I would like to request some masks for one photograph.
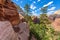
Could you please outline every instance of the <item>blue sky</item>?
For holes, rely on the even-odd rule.
[[[18,5],[24,10],[25,3],[26,5],[28,3],[30,5],[31,13],[34,15],[38,16],[40,13],[41,15],[40,8],[47,6],[48,6],[48,14],[51,14],[55,12],[55,11],[60,9],[60,0],[11,0]]]

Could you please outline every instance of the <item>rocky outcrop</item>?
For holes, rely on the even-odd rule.
[[[17,35],[13,30],[11,23],[8,21],[0,21],[0,40],[18,40]]]
[[[54,14],[49,16],[49,18],[52,22],[52,25],[55,30],[56,31],[60,31],[60,10],[58,10],[54,12]]]
[[[17,32],[18,36],[19,39],[22,40],[28,40],[29,38],[29,31],[30,33],[29,29],[29,25],[25,22],[22,23],[20,23],[20,24],[16,26],[20,28],[20,30],[21,31]]]
[[[57,18],[60,18],[60,10],[58,10],[53,13],[55,14],[49,15],[49,19],[52,21],[53,21]]]
[[[0,0],[0,21],[9,20],[13,26],[14,25],[15,25],[19,23],[20,22],[19,15],[17,11],[17,9],[13,2],[10,1],[12,0]]]
[[[54,22],[52,22],[52,25],[55,30],[56,31],[60,31],[60,18],[56,18]]]
[[[0,40],[19,40],[17,39],[22,40],[28,40],[29,36],[29,27],[28,22],[27,24],[23,16],[21,15],[19,15],[19,14],[16,7],[13,2],[10,1],[12,0],[0,0],[0,22],[1,20],[0,25]],[[5,21],[6,21],[6,22],[5,23]],[[9,22],[8,23],[8,21],[9,21]],[[20,22],[21,21],[23,22]]]

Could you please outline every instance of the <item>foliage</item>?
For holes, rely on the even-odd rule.
[[[55,31],[54,35],[54,39],[56,40],[60,40],[60,32],[59,31]]]
[[[55,37],[54,32],[55,32],[51,25],[51,23],[46,13],[47,13],[47,9],[48,7],[47,6],[42,8],[41,9],[42,14],[40,14],[40,24],[34,24],[31,18],[32,17],[28,15],[30,11],[29,5],[27,4],[26,3],[25,7],[24,7],[27,14],[25,17],[25,18],[28,22],[30,26],[30,39],[28,40],[32,39],[31,38],[33,34],[37,40],[54,40],[54,35]],[[59,40],[60,40],[60,36],[56,39]]]
[[[38,25],[40,24],[34,24],[32,21],[30,24],[30,30],[31,34],[36,35],[34,36],[38,39],[36,40],[48,40],[52,39],[53,40],[53,38],[54,34],[53,36],[54,30],[50,27],[52,26],[47,26],[42,24]]]
[[[28,15],[30,11],[30,5],[26,4],[24,7],[26,15]]]
[[[42,14],[40,14],[40,24],[35,24],[32,22],[31,16],[28,15],[30,13],[30,5],[26,4],[24,8],[25,9],[25,13],[27,14],[24,16],[25,18],[28,22],[30,26],[30,36],[32,36],[32,33],[35,37],[37,40],[60,40],[60,33],[56,35],[54,35],[54,32],[55,32],[54,29],[52,28],[51,23],[46,13],[47,13],[47,8],[48,8],[48,6],[41,8],[41,10],[40,10],[42,12]],[[18,5],[16,5],[18,12],[20,12],[21,8]],[[56,15],[54,15],[54,19],[55,19]],[[56,32],[56,33],[58,33]],[[55,36],[57,36],[55,37]],[[57,38],[56,38],[57,37]]]
[[[48,17],[46,13],[47,13],[47,7],[45,7],[41,9],[42,13],[40,16],[40,24],[35,24],[32,22],[28,23],[30,24],[30,33],[34,35],[36,35],[34,36],[38,39],[36,40],[53,40],[54,32],[54,30],[51,25],[51,22],[50,22]]]
[[[46,24],[44,25],[49,24],[52,22],[50,22],[48,17],[47,14],[41,14],[40,17],[40,23],[42,24]]]
[[[30,15],[29,17],[30,13],[30,6],[31,5],[27,4],[24,6],[25,12],[25,17],[24,15],[25,18],[28,22],[32,20],[31,17]]]
[[[47,13],[47,10],[48,6],[44,7],[42,7],[41,10],[42,13]]]

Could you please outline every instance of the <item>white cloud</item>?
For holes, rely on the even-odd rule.
[[[49,15],[54,13],[56,11],[49,11],[47,14]]]
[[[32,15],[35,16],[40,16],[34,11],[32,11]]]
[[[41,8],[37,8],[39,9],[35,10],[35,12],[40,11]]]
[[[42,1],[40,0],[36,1],[38,2]]]
[[[50,7],[52,8],[48,9],[49,10],[55,10],[56,7]]]
[[[22,8],[23,11],[25,9],[21,6],[19,7]]]
[[[35,8],[36,10],[36,5],[35,7],[32,3],[30,6],[30,8],[34,10]]]
[[[36,3],[34,0],[33,3]]]
[[[35,12],[34,11],[30,12],[32,13],[33,16]]]
[[[42,7],[45,7],[50,5],[54,2],[52,1],[47,4]]]

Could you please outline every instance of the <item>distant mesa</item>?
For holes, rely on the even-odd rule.
[[[58,10],[53,13],[55,14],[51,14],[49,17],[49,19],[54,21],[56,18],[60,18],[60,10]]]

